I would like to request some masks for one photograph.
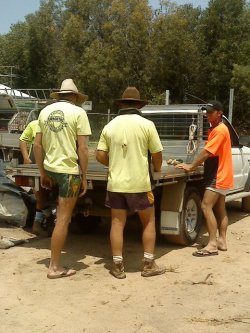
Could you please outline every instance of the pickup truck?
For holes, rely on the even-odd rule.
[[[203,165],[194,171],[188,173],[175,167],[175,161],[191,162],[204,145],[207,138],[208,125],[205,114],[200,105],[147,105],[141,109],[143,116],[154,121],[163,145],[163,163],[161,171],[152,173],[154,187],[156,214],[158,230],[167,241],[184,245],[193,243],[197,237],[202,224],[201,200],[204,192],[203,175]],[[100,217],[110,217],[110,211],[104,205],[107,180],[108,168],[98,163],[95,159],[94,154],[100,133],[103,127],[114,115],[110,114],[106,115],[88,112],[93,134],[89,144],[89,163],[87,177],[89,188],[86,195],[78,200],[72,220],[72,224],[84,225],[84,223],[95,224]],[[231,135],[234,176],[234,187],[226,197],[226,202],[238,199],[242,199],[242,208],[246,211],[250,211],[250,148],[244,146],[234,129],[225,116],[223,116],[223,121],[227,126]],[[6,172],[14,177],[17,185],[38,188],[39,184],[39,173],[36,165],[19,165],[7,167]]]

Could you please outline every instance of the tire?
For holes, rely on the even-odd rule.
[[[69,226],[69,231],[75,234],[85,234],[93,232],[96,229],[100,223],[101,222],[101,218],[98,216],[89,216],[85,217],[83,214],[79,213],[77,213],[74,217],[73,215],[71,222]]]
[[[180,235],[165,235],[165,237],[168,242],[180,245],[189,245],[194,243],[198,235],[201,228],[202,222],[201,198],[199,193],[196,188],[192,187],[186,189],[184,198],[183,209],[181,214],[180,223]]]

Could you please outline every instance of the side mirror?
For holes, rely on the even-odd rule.
[[[250,147],[250,136],[242,136],[240,137],[239,138],[239,143],[241,146],[245,146]]]

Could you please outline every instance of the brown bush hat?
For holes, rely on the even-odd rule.
[[[120,105],[121,103],[132,102],[130,103],[135,102],[140,104],[143,106],[147,104],[148,102],[140,99],[140,94],[137,88],[135,87],[127,87],[124,91],[122,95],[121,99],[115,100],[115,103],[118,105]]]
[[[59,95],[63,94],[72,93],[77,95],[77,103],[81,104],[87,100],[88,98],[88,96],[79,92],[75,84],[72,79],[66,79],[62,82],[60,90],[56,92],[52,92],[50,95],[51,98],[55,99],[59,99],[62,97]]]

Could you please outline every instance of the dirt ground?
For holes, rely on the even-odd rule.
[[[165,275],[143,279],[140,274],[142,251],[140,236],[140,226],[134,219],[128,222],[125,233],[125,246],[124,253],[127,278],[123,280],[117,280],[110,275],[108,269],[111,263],[109,240],[109,224],[104,222],[95,232],[88,235],[69,235],[62,258],[63,263],[77,270],[77,274],[69,278],[50,280],[46,278],[46,274],[50,255],[50,238],[38,239],[21,229],[7,226],[1,221],[0,226],[0,235],[12,237],[29,239],[28,243],[5,250],[0,250],[0,332],[17,333],[78,333],[82,332],[95,333],[115,332],[120,333],[174,333],[178,332],[199,333],[250,332],[250,215],[240,211],[239,201],[228,205],[230,224],[228,231],[228,252],[220,252],[218,256],[203,258],[192,257],[192,252],[207,241],[206,229],[202,231],[197,244],[187,247],[171,246],[158,237],[156,252],[158,262],[166,265],[168,270]]]

